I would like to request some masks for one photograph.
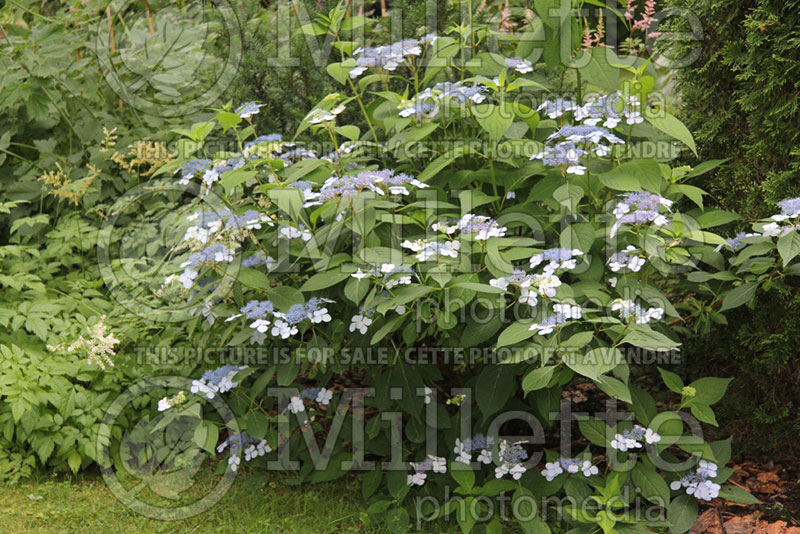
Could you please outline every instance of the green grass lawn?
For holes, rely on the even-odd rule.
[[[186,520],[165,521],[146,518],[125,507],[110,491],[101,477],[85,475],[72,479],[57,477],[25,481],[15,486],[0,487],[0,534],[60,534],[65,533],[96,534],[214,533],[269,534],[384,533],[384,529],[374,526],[365,526],[359,519],[359,514],[365,508],[357,480],[347,480],[315,485],[287,486],[285,475],[265,473],[240,474],[224,497],[206,512]],[[190,491],[203,491],[206,484],[212,481],[200,479]],[[160,499],[156,494],[141,497],[151,502]],[[457,532],[437,528],[434,532]]]

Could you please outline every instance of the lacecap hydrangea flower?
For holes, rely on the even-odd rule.
[[[781,213],[771,216],[772,222],[767,224],[762,227],[763,236],[774,237],[780,237],[797,230],[800,226],[797,220],[800,215],[800,197],[787,199],[778,202],[778,207],[781,208]]]
[[[618,272],[626,268],[632,272],[639,272],[646,262],[645,258],[634,253],[638,250],[635,246],[629,245],[622,251],[615,253],[609,258],[608,263],[609,267],[612,272]]]
[[[245,461],[249,461],[273,451],[265,439],[259,440],[247,435],[245,431],[228,438],[217,447],[217,452],[220,453],[229,447],[230,455],[228,460],[228,464],[231,470],[235,472],[240,464],[240,451],[244,453]]]
[[[631,300],[627,299],[617,299],[611,302],[611,310],[619,312],[621,318],[626,319],[635,318],[635,324],[646,324],[653,320],[662,320],[664,312],[663,308],[653,307],[645,309]]]
[[[532,269],[538,266],[543,262],[547,262],[544,267],[544,273],[551,274],[558,269],[570,270],[575,268],[577,264],[577,257],[582,256],[583,252],[578,249],[553,248],[534,255],[530,259],[530,268]]]
[[[469,465],[472,460],[472,454],[478,452],[477,461],[488,466],[492,461],[491,449],[495,443],[494,437],[490,436],[485,436],[481,434],[477,434],[470,439],[466,439],[462,442],[458,437],[455,442],[454,452],[457,456],[455,461]]]
[[[420,486],[424,484],[427,478],[427,472],[432,471],[435,473],[447,473],[447,463],[445,458],[428,455],[424,461],[420,462],[410,462],[411,467],[414,469],[414,474],[407,475],[407,485],[411,486],[416,485]]]
[[[610,231],[610,235],[612,238],[623,224],[633,224],[637,225],[651,222],[657,226],[663,226],[669,224],[669,219],[658,211],[662,206],[671,212],[672,201],[650,192],[635,192],[626,194],[617,204],[612,213],[617,219]]]
[[[591,461],[587,460],[582,460],[575,458],[566,458],[562,457],[558,461],[545,463],[545,469],[541,472],[547,481],[551,481],[564,472],[571,474],[576,474],[580,472],[586,477],[599,474],[599,470],[597,466],[593,465]]]
[[[238,382],[233,382],[233,377],[240,371],[248,367],[244,366],[239,367],[230,365],[226,365],[216,369],[207,371],[202,375],[200,379],[193,380],[190,391],[194,394],[203,394],[209,399],[213,399],[217,393],[224,393],[238,386]]]
[[[539,323],[535,323],[530,326],[528,331],[534,331],[539,335],[544,336],[550,334],[557,328],[567,323],[571,319],[580,319],[582,316],[582,310],[580,306],[575,306],[567,304],[554,304],[553,307],[555,313],[547,317]]]
[[[643,447],[642,441],[651,444],[657,443],[661,440],[661,436],[651,429],[636,424],[632,429],[626,430],[621,434],[617,433],[611,443],[611,447],[617,450],[624,451],[637,449]]]
[[[705,460],[700,460],[698,467],[695,472],[688,475],[677,481],[673,481],[670,485],[670,489],[677,490],[685,488],[687,494],[692,495],[699,500],[710,501],[718,496],[721,486],[709,479],[716,478],[718,468],[716,464]]]

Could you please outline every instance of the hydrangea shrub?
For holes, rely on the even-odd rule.
[[[244,460],[295,473],[298,481],[323,482],[358,471],[367,505],[363,520],[386,523],[396,533],[443,517],[457,521],[466,533],[482,522],[488,532],[499,532],[509,517],[527,532],[548,532],[556,520],[580,532],[645,532],[652,527],[687,532],[702,502],[718,497],[749,503],[753,498],[729,483],[730,440],[706,442],[700,423],[717,424],[712,406],[723,397],[730,379],[704,377],[688,384],[662,364],[658,371],[668,394],[657,401],[637,382],[644,370],[636,355],[653,354],[675,358],[680,346],[678,326],[690,320],[724,321],[719,311],[746,303],[762,280],[752,263],[737,270],[727,251],[747,242],[748,258],[768,257],[776,247],[786,264],[798,255],[795,201],[782,204],[783,214],[753,234],[730,241],[708,230],[731,221],[729,213],[704,208],[704,191],[691,183],[715,164],[673,168],[666,157],[641,158],[644,148],[679,142],[695,150],[689,131],[652,98],[654,73],[649,62],[601,47],[580,48],[579,32],[553,18],[554,9],[571,21],[569,4],[536,1],[538,17],[530,24],[546,37],[543,52],[521,34],[502,34],[488,26],[453,26],[448,32],[372,47],[356,42],[336,42],[344,57],[326,70],[343,89],[320,100],[297,128],[318,137],[324,155],[277,135],[256,132],[251,121],[260,108],[255,102],[219,109],[215,120],[184,130],[179,158],[158,170],[158,180],[196,185],[219,209],[209,210],[201,198],[184,227],[184,255],[174,261],[160,291],[196,303],[194,328],[216,344],[256,348],[257,358],[205,370],[188,391],[162,398],[157,409],[167,412],[191,409],[201,398],[225,395],[240,425],[217,450],[231,454],[220,468],[238,470]],[[572,412],[568,398],[579,384],[595,392],[597,406],[590,412]],[[229,140],[230,149],[207,154],[204,142],[213,133]],[[346,108],[364,111],[365,130],[339,120]],[[691,294],[708,294],[711,305],[687,312],[686,302]],[[552,84],[553,72],[560,72],[571,94]],[[507,518],[496,506],[504,498],[512,504]],[[569,51],[561,54],[555,44],[567,42]],[[378,99],[365,107],[367,93]],[[550,497],[557,506],[539,506]]]

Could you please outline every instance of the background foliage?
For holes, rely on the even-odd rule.
[[[790,125],[800,124],[800,100],[798,96],[800,73],[800,3],[793,1],[750,0],[733,2],[725,0],[670,0],[669,5],[690,10],[701,21],[703,36],[699,43],[686,43],[687,47],[699,46],[701,53],[697,61],[675,72],[682,103],[680,115],[695,135],[701,158],[726,158],[729,162],[710,172],[703,183],[720,207],[739,213],[749,220],[774,212],[777,201],[800,194],[800,130]],[[721,408],[729,428],[737,437],[737,443],[746,450],[796,453],[796,442],[793,438],[800,430],[799,404],[800,362],[796,356],[800,333],[800,285],[796,277],[777,280],[771,288],[758,296],[756,305],[729,318],[729,323],[696,340],[692,353],[703,353],[703,360],[691,360],[697,368],[721,368],[739,377]],[[674,28],[685,32],[689,28],[673,19]]]

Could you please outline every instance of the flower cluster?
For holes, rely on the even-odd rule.
[[[523,442],[510,443],[503,439],[499,444],[499,457],[500,465],[495,468],[495,477],[498,479],[507,474],[511,476],[515,480],[519,480],[527,470],[523,463],[528,457],[528,453],[521,446]]]
[[[407,485],[411,486],[416,485],[422,486],[426,480],[428,471],[432,471],[435,473],[447,473],[447,462],[445,458],[428,455],[424,461],[420,462],[410,462],[411,467],[414,469],[414,474],[407,475]]]
[[[297,325],[306,319],[315,324],[330,322],[332,318],[327,309],[323,304],[328,303],[332,303],[335,301],[324,298],[313,297],[304,304],[298,304],[292,305],[287,313],[275,312],[273,314],[276,320],[271,331],[271,336],[280,337],[286,340],[290,335],[295,335],[298,331]]]
[[[305,411],[305,405],[303,401],[316,402],[323,405],[328,406],[332,400],[333,392],[326,388],[315,387],[313,388],[308,388],[302,391],[299,396],[296,395],[291,397],[288,406],[289,411],[294,414],[300,413]]]
[[[226,365],[216,369],[207,371],[197,380],[193,380],[190,390],[192,394],[203,394],[209,399],[213,399],[217,393],[224,393],[238,386],[238,382],[234,382],[233,379],[238,372],[248,367],[246,366],[238,366]]]
[[[176,278],[187,290],[193,286],[199,274],[199,270],[203,264],[210,263],[232,262],[234,257],[235,251],[220,243],[215,243],[206,247],[200,251],[189,256],[188,260],[184,262],[179,266],[185,270]],[[171,275],[165,280],[165,284],[169,284],[175,279],[175,275]]]
[[[574,101],[560,98],[545,101],[538,106],[537,111],[543,111],[551,119],[559,118],[568,112],[572,112],[575,120],[587,126],[596,126],[601,123],[604,128],[614,129],[624,120],[627,125],[632,125],[642,123],[644,119],[641,113],[641,104],[637,95],[630,95],[623,99],[622,93],[618,92],[611,94],[587,95],[585,102],[582,106],[578,106]]]
[[[326,110],[319,108],[312,109],[303,120],[313,124],[320,124],[335,121],[336,117],[345,110],[345,106],[341,104],[330,110]]]
[[[726,238],[727,247],[734,251],[738,250],[744,244],[740,241],[745,238],[761,236],[763,234],[757,233],[753,233],[739,232],[732,238]],[[719,252],[723,248],[724,244],[720,244],[715,248],[715,252]]]
[[[212,164],[212,161],[208,159],[192,159],[182,163],[180,168],[176,172],[181,171],[181,178],[178,182],[182,185],[186,185],[199,173],[204,170]]]
[[[571,474],[576,474],[581,471],[586,478],[598,474],[599,470],[597,466],[593,465],[591,461],[574,458],[562,458],[555,462],[549,462],[545,464],[545,469],[541,472],[547,481],[551,481],[564,472]]]
[[[533,66],[530,60],[524,59],[520,57],[515,57],[511,58],[505,58],[505,66],[508,68],[524,74],[533,71]]]
[[[263,223],[273,226],[270,217],[255,210],[247,210],[239,216],[226,207],[215,211],[207,211],[195,213],[187,217],[188,221],[195,223],[186,230],[182,241],[192,244],[207,244],[212,237],[224,232],[230,235],[233,240],[241,241],[244,237],[243,232],[247,230],[261,229]]]
[[[639,272],[646,262],[645,258],[636,254],[637,248],[631,245],[629,245],[622,251],[615,253],[609,258],[608,263],[609,267],[612,272],[618,272],[623,269],[627,269],[633,272]]]
[[[276,264],[276,260],[270,256],[268,256],[262,251],[257,251],[256,253],[244,259],[243,259],[241,263],[242,267],[251,268],[256,267],[260,265],[264,265],[267,269],[267,270],[271,270]]]
[[[459,438],[455,442],[454,452],[457,456],[455,461],[469,465],[472,460],[472,453],[478,451],[477,461],[488,466],[492,461],[491,449],[495,443],[494,437],[488,436],[484,436],[481,434],[477,434],[470,439],[467,439],[462,442]]]
[[[231,470],[235,472],[240,464],[241,459],[238,453],[243,450],[245,461],[249,461],[273,451],[265,439],[258,440],[242,432],[228,438],[217,447],[217,452],[220,453],[227,448],[230,447],[231,454],[228,461]]]
[[[658,211],[660,207],[664,207],[670,212],[673,201],[649,192],[635,192],[625,194],[617,204],[613,211],[616,220],[610,231],[610,236],[614,237],[620,227],[624,224],[642,224],[650,222],[658,226],[663,226],[669,224],[669,219]]]
[[[114,363],[111,356],[116,356],[115,347],[120,341],[111,333],[106,333],[108,327],[105,323],[106,316],[104,314],[95,324],[88,328],[89,338],[87,339],[81,336],[75,341],[69,345],[64,344],[56,345],[47,345],[48,350],[55,352],[66,352],[71,353],[80,350],[86,351],[88,355],[87,362],[90,364],[97,364],[101,369],[105,370],[107,366],[113,367]]]
[[[536,331],[537,334],[543,336],[551,333],[557,328],[567,323],[571,319],[581,319],[582,315],[582,310],[580,306],[575,306],[567,304],[555,304],[553,307],[555,313],[547,317],[539,323],[534,323],[529,327],[529,331]]]
[[[642,307],[629,299],[616,299],[611,304],[611,310],[619,312],[621,318],[628,319],[635,318],[635,324],[646,324],[653,320],[662,320],[664,312],[663,308],[652,307],[647,309],[642,308]]]
[[[719,496],[720,485],[711,481],[710,479],[717,477],[717,464],[700,459],[699,466],[694,473],[688,475],[677,481],[673,481],[670,485],[670,489],[675,490],[686,488],[686,493],[700,500],[710,501]]]
[[[434,34],[429,34],[418,40],[414,39],[406,39],[387,45],[375,47],[359,47],[353,53],[356,58],[356,66],[349,71],[350,78],[357,78],[369,68],[375,68],[381,70],[394,71],[408,58],[422,55],[422,46],[433,44],[438,37]]]
[[[457,258],[461,243],[458,241],[449,241],[441,242],[429,240],[405,240],[401,243],[401,247],[407,248],[418,253],[414,256],[420,261],[423,262],[439,256],[444,256],[453,258]]]
[[[413,116],[419,119],[435,117],[438,113],[440,102],[453,101],[460,104],[469,103],[479,104],[485,100],[487,87],[476,84],[469,86],[458,80],[458,82],[441,82],[419,93],[412,100],[403,100],[398,107],[400,117],[407,117]]]
[[[642,448],[642,439],[648,444],[658,443],[661,439],[661,436],[651,429],[642,426],[637,424],[631,429],[625,431],[621,434],[616,434],[614,440],[611,441],[611,447],[624,452],[632,449]]]
[[[583,124],[585,125],[568,125],[562,127],[547,138],[544,151],[532,155],[530,159],[541,159],[545,165],[552,166],[567,165],[566,173],[580,175],[585,174],[586,168],[581,162],[581,157],[589,154],[591,150],[596,156],[603,157],[611,153],[611,146],[600,142],[605,141],[610,144],[624,144],[623,140],[605,128],[599,126]]]
[[[796,220],[800,215],[800,197],[780,201],[777,206],[781,208],[781,213],[772,216],[771,218],[774,222],[769,223],[763,226],[762,231],[764,236],[773,237],[784,236],[800,228],[800,223]],[[795,221],[791,223],[780,225],[786,221]]]
[[[510,276],[502,277],[495,279],[491,279],[489,283],[491,286],[506,290],[511,284],[520,288],[520,293],[519,302],[523,304],[527,304],[533,307],[537,305],[539,296],[551,298],[556,295],[556,288],[561,285],[561,281],[556,275],[549,272],[542,274],[536,273],[530,274],[516,268]]]
[[[240,117],[244,119],[248,119],[254,115],[259,113],[260,108],[264,106],[264,104],[259,105],[253,102],[248,102],[242,104],[233,111]]]
[[[544,267],[544,273],[551,275],[558,269],[570,270],[575,268],[577,263],[577,257],[583,255],[583,252],[577,249],[552,248],[535,255],[530,258],[530,268],[535,268],[543,262],[548,262]]]
[[[473,235],[475,240],[484,241],[492,237],[503,237],[508,228],[502,227],[494,220],[487,216],[480,216],[467,213],[452,225],[445,222],[439,222],[435,223],[431,226],[432,230],[451,235],[458,231],[463,235]]]
[[[302,241],[306,242],[312,239],[313,235],[311,231],[300,223],[297,227],[288,224],[281,226],[279,233],[279,237],[286,239],[302,239]]]
[[[324,182],[319,192],[315,192],[308,187],[303,190],[306,201],[304,207],[319,205],[326,201],[338,198],[350,198],[354,197],[364,190],[369,190],[381,195],[394,194],[406,195],[410,194],[406,186],[410,185],[420,188],[427,188],[427,185],[404,173],[395,173],[392,169],[384,170],[370,170],[361,172],[355,175],[332,176]]]
[[[166,396],[159,400],[158,405],[158,411],[161,412],[165,411],[170,408],[181,404],[186,401],[186,396],[184,390],[179,392],[171,397],[166,397]]]
[[[406,268],[389,263],[385,263],[381,265],[380,269],[372,268],[366,271],[362,271],[359,267],[351,276],[359,280],[368,277],[373,277],[381,279],[385,288],[388,290],[400,285],[408,285],[412,283],[412,277],[416,277],[416,273],[410,268]]]

